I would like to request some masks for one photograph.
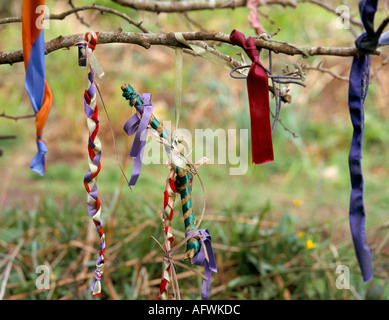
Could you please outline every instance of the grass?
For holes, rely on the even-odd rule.
[[[387,144],[389,133],[386,129],[387,109],[378,84],[373,78],[366,103],[363,162],[368,241],[373,252],[375,277],[370,283],[363,283],[357,264],[348,226],[348,207],[350,188],[347,159],[352,133],[347,106],[347,84],[311,70],[307,76],[307,89],[291,88],[293,103],[282,107],[281,118],[284,124],[299,136],[295,139],[279,125],[273,138],[276,161],[262,166],[248,166],[248,173],[240,176],[229,176],[229,165],[206,165],[199,169],[206,190],[207,206],[205,218],[201,226],[211,232],[219,272],[212,277],[211,299],[389,299],[389,288],[387,284],[388,263],[387,210],[389,203],[384,180],[389,170]],[[86,131],[81,99],[85,81],[85,70],[78,69],[76,50],[55,52],[46,57],[49,82],[54,94],[54,102],[45,130],[45,139],[49,146],[47,175],[40,178],[29,170],[29,163],[36,149],[33,139],[35,129],[32,119],[15,122],[0,118],[0,134],[17,134],[16,141],[0,141],[4,153],[0,160],[0,283],[6,283],[4,299],[92,299],[89,292],[98,248],[98,236],[86,211],[86,196],[82,181],[87,168],[86,153]],[[157,299],[161,272],[162,251],[152,237],[163,242],[160,217],[163,199],[163,189],[168,170],[162,165],[144,165],[138,183],[132,192],[122,182],[106,116],[101,112],[100,138],[103,146],[102,169],[98,181],[105,231],[113,230],[106,252],[107,265],[102,288],[102,299]],[[173,51],[167,48],[152,48],[148,50],[127,45],[100,46],[95,52],[106,73],[100,84],[113,126],[119,157],[128,154],[122,126],[131,113],[121,96],[120,85],[128,80],[139,92],[151,92],[158,119],[174,120]],[[183,104],[180,124],[194,135],[194,129],[249,129],[249,114],[245,82],[230,79],[227,72],[201,59],[184,56]],[[333,17],[319,8],[301,5],[298,9],[263,10],[275,20],[275,25],[264,19],[264,26],[269,30],[286,27],[276,38],[301,45],[351,45],[350,34],[344,30],[335,30]],[[24,69],[22,64],[0,67],[0,99],[3,111],[13,116],[31,113],[31,106],[23,87]],[[192,19],[203,21],[206,28],[228,32],[235,27],[249,35],[246,9],[242,8],[221,19],[213,19],[215,12],[193,13]],[[184,299],[198,299],[201,291],[201,278],[177,266],[181,294]],[[89,31],[69,16],[69,23],[53,22],[45,37]],[[183,31],[189,29],[180,15],[161,15],[157,18],[167,31]],[[121,25],[125,31],[135,31],[117,18],[105,15],[95,20],[96,30],[110,30]],[[0,50],[15,50],[21,46],[18,27],[10,26],[0,30],[2,37],[16,39],[13,43],[0,43]],[[35,283],[37,265],[46,265],[51,269],[50,290],[38,290]],[[338,264],[349,267],[351,288],[341,290],[336,287]],[[172,225],[177,242],[183,238],[183,220],[178,200]],[[128,14],[156,31],[155,16],[128,10]],[[328,67],[347,75],[351,60],[327,59]],[[195,178],[193,189],[193,202],[197,217],[202,206],[200,185]],[[296,58],[276,56],[274,63],[277,70],[296,62]],[[290,17],[308,15],[317,17],[315,28],[300,19]],[[236,49],[225,45],[219,49],[235,57]],[[8,279],[4,280],[9,262],[13,263]],[[132,161],[128,160],[126,174],[130,174]],[[318,60],[311,58],[307,63],[317,64]],[[194,161],[203,156],[195,154]],[[381,79],[385,88],[387,80]]]

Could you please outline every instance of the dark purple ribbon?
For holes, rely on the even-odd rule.
[[[372,261],[372,255],[367,243],[365,225],[366,216],[363,197],[364,189],[364,183],[361,165],[362,153],[362,145],[364,126],[364,110],[363,105],[368,91],[370,71],[371,59],[368,53],[373,51],[377,48],[382,31],[385,26],[385,22],[374,32],[374,16],[377,9],[378,0],[363,0],[359,2],[359,8],[362,21],[366,31],[358,37],[355,42],[356,46],[363,54],[358,57],[354,57],[350,73],[348,102],[350,115],[353,127],[353,135],[349,155],[349,165],[351,184],[352,188],[350,198],[349,215],[350,227],[355,250],[357,258],[362,274],[364,282],[370,281],[373,277],[374,271]]]
[[[201,235],[203,242],[200,241],[201,247],[199,253],[191,259],[191,263],[195,265],[199,265],[200,266],[204,264],[204,274],[207,278],[207,280],[203,279],[202,292],[201,296],[203,300],[209,300],[209,291],[211,280],[212,271],[213,272],[217,273],[217,267],[215,258],[212,246],[212,240],[209,232],[206,228],[201,230],[197,230],[192,237],[196,236]],[[188,231],[185,233],[185,237],[190,235],[192,231]],[[206,248],[207,255],[209,260],[206,259],[205,250]],[[203,246],[202,242],[204,243],[205,249]]]
[[[135,107],[141,115],[140,120],[137,114],[134,114],[125,124],[123,128],[125,132],[129,135],[136,133],[130,154],[134,161],[131,177],[129,184],[130,187],[135,186],[141,170],[144,148],[147,138],[147,130],[152,114],[154,106],[151,103],[151,93],[145,93],[139,96],[143,104]]]

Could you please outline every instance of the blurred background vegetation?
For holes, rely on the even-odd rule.
[[[199,169],[205,187],[207,200],[206,216],[201,226],[211,231],[219,272],[213,275],[210,299],[389,299],[389,286],[386,281],[389,269],[388,222],[389,195],[386,180],[389,168],[387,144],[389,140],[387,84],[385,54],[373,58],[372,77],[365,106],[365,131],[363,148],[368,241],[373,252],[375,276],[371,282],[363,283],[354,252],[348,225],[348,210],[350,190],[348,155],[352,134],[347,102],[348,82],[315,70],[307,71],[306,88],[291,86],[292,104],[282,104],[281,119],[285,126],[296,134],[296,139],[278,124],[273,138],[275,162],[254,167],[250,164],[246,175],[229,176],[229,165],[205,165]],[[43,134],[48,147],[46,176],[40,178],[28,167],[36,151],[34,119],[14,120],[0,118],[0,135],[17,135],[15,140],[0,140],[0,147],[3,151],[0,161],[0,282],[4,283],[7,267],[13,263],[4,290],[4,299],[91,299],[90,290],[99,243],[98,236],[87,213],[83,177],[87,170],[87,131],[82,99],[86,81],[86,71],[77,65],[77,49],[55,51],[46,56],[46,75],[55,99]],[[107,118],[101,110],[99,136],[102,141],[102,168],[98,182],[104,224],[108,245],[105,256],[107,261],[102,288],[102,299],[157,299],[161,274],[161,249],[151,236],[162,242],[163,236],[160,218],[165,180],[169,172],[164,165],[145,165],[132,193],[122,180]],[[139,92],[152,92],[156,116],[162,120],[174,120],[174,50],[159,45],[149,49],[127,44],[97,45],[95,54],[106,73],[99,83],[114,129],[119,161],[125,161],[127,176],[131,173],[132,160],[127,157],[133,138],[127,139],[122,127],[131,112],[121,94],[120,85],[127,81]],[[195,129],[249,129],[249,112],[245,81],[231,79],[228,71],[201,58],[184,55],[183,105],[180,125],[194,133]],[[336,28],[336,15],[310,3],[301,3],[296,9],[271,6],[260,8],[265,29],[270,33],[282,28],[275,39],[306,46],[353,46],[355,38],[349,30]],[[109,1],[97,0],[96,4],[107,6],[123,12],[153,32],[197,31],[201,29],[229,34],[234,28],[253,36],[247,21],[248,9],[242,8],[187,13],[193,23],[181,14],[159,14],[135,11]],[[24,64],[0,65],[0,111],[13,116],[32,114],[32,108],[24,86]],[[84,26],[73,14],[62,21],[50,21],[50,28],[45,30],[45,39],[89,31],[111,31],[120,27],[126,32],[139,32],[136,28],[116,16],[89,11],[79,13],[91,26]],[[304,60],[279,54],[273,56],[275,73],[298,62],[314,66],[323,60],[323,66],[344,77],[348,76],[352,58],[314,57]],[[185,299],[198,299],[201,291],[201,278],[177,266],[181,296]],[[21,23],[0,25],[0,52],[21,49]],[[38,290],[35,285],[37,265],[47,265],[51,271],[51,290]],[[350,267],[350,290],[336,289],[336,268],[339,264]],[[21,15],[22,1],[1,1],[1,18]],[[178,241],[184,237],[180,201],[176,201],[175,214],[172,225]],[[51,13],[60,13],[70,8],[68,1],[46,0]],[[194,210],[199,214],[202,204],[201,186],[195,179],[193,186]],[[238,59],[239,48],[221,44],[217,49]],[[382,5],[375,21],[381,21],[386,14]],[[73,0],[76,6],[91,4],[88,0]],[[352,2],[352,14],[357,15],[357,5]],[[263,52],[264,65],[268,64],[267,55]],[[327,1],[337,6],[342,1]],[[362,31],[354,26],[357,35]]]

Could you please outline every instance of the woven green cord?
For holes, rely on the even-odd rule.
[[[176,189],[187,184],[185,188],[179,191],[181,197],[183,214],[184,218],[185,232],[192,231],[196,226],[195,218],[195,214],[192,206],[191,193],[191,184],[190,186],[191,175],[187,169],[176,167]],[[130,106],[133,106],[133,102],[135,98],[135,106],[139,106],[142,105],[142,101],[136,91],[127,83],[127,87],[122,87],[123,93],[123,97],[130,101]],[[193,238],[187,242],[186,254],[183,256],[187,259],[191,258],[197,254],[200,250],[201,245],[198,239]],[[158,132],[160,132],[159,136],[163,138],[168,139],[168,133],[165,128],[163,128],[158,120],[153,116],[150,122],[150,126]],[[184,176],[180,176],[179,174],[182,169],[184,173],[187,172]]]

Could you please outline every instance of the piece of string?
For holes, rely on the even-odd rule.
[[[112,123],[111,123],[109,115],[104,103],[98,84],[95,82],[99,99],[100,100],[104,110],[107,117],[108,122],[110,129],[112,137],[114,150],[117,162],[123,176],[128,184],[129,182],[123,169],[121,165],[116,147],[116,142],[113,129]],[[131,190],[132,192],[132,187]]]
[[[181,106],[182,102],[182,90],[183,68],[183,48],[179,47],[175,47],[175,87],[174,91],[175,97],[175,129],[177,132],[180,119]]]

